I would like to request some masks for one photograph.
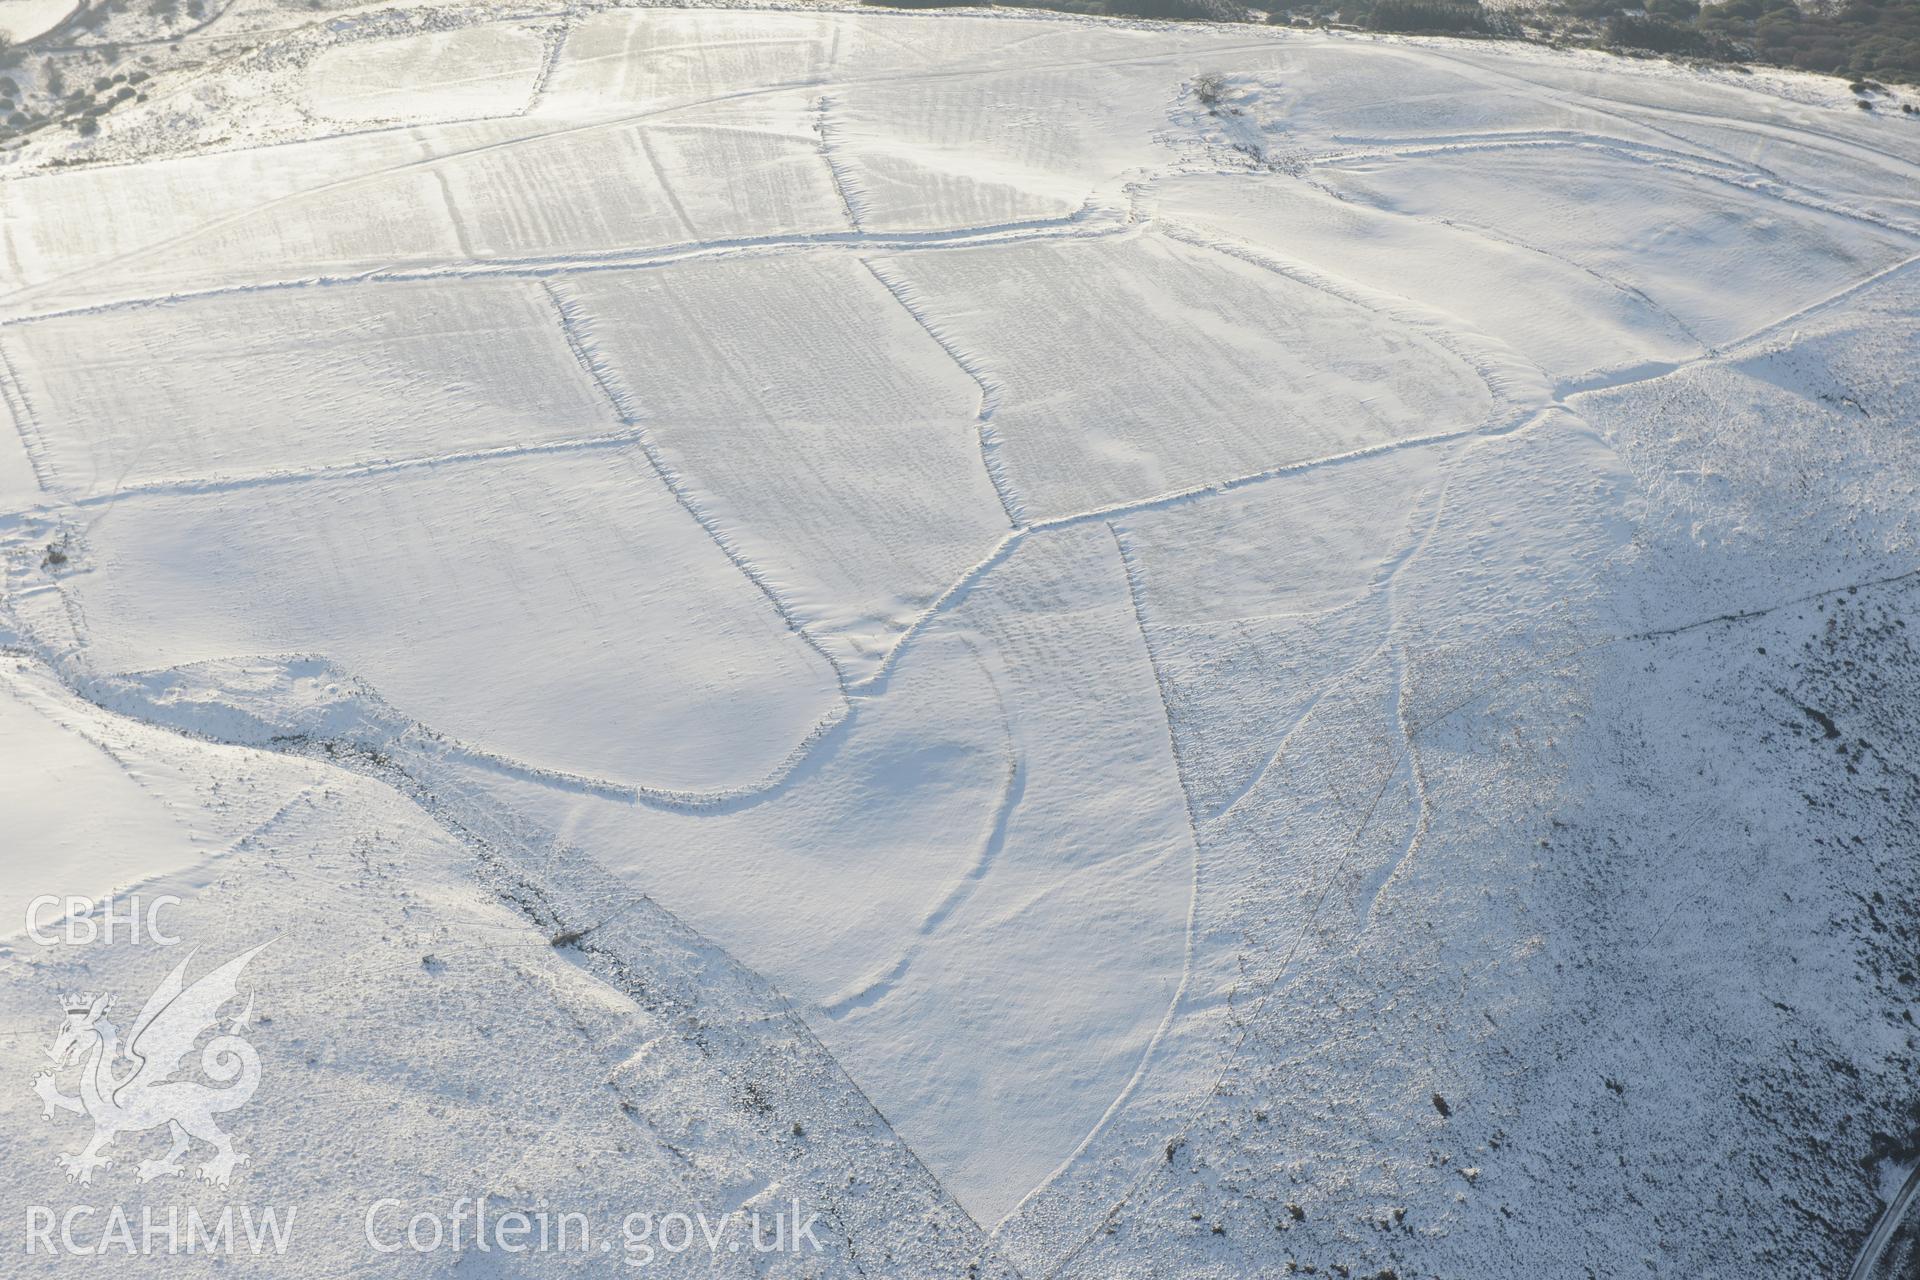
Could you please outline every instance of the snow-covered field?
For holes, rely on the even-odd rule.
[[[0,32],[16,42],[24,41],[39,35],[55,26],[73,12],[76,7],[72,0],[0,0]]]
[[[135,1274],[823,1276],[1799,1277],[1896,1274],[1920,1160],[1920,124],[1856,111],[1841,85],[1504,46],[998,12],[443,6],[281,18],[233,57],[167,74],[85,140],[43,132],[0,170],[0,1151],[0,1273],[125,1266]],[[192,1143],[173,1172],[151,994],[184,960],[186,983],[263,943],[179,1079],[234,1080],[245,1101]],[[231,1205],[293,1218],[285,1249],[172,1252],[141,1223]],[[582,1214],[590,1240],[474,1240],[473,1199],[494,1216]],[[746,1233],[778,1212],[812,1230],[770,1253]],[[107,1024],[121,1037],[98,1094],[77,1085]]]

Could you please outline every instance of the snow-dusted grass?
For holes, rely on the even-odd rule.
[[[10,662],[0,672],[0,753],[9,763],[0,780],[0,807],[7,813],[7,872],[0,902],[0,948],[26,944],[29,903],[46,895],[61,902],[34,906],[34,923],[40,930],[58,935],[69,896],[92,900],[194,866],[214,852],[201,825],[182,817],[164,785],[152,782],[149,752],[169,750],[164,739],[148,739],[146,752],[134,755],[107,745],[114,732],[101,724],[104,714],[51,693],[44,679],[36,680]],[[72,796],[85,794],[86,804],[74,806]],[[32,850],[30,860],[12,851]]]
[[[1061,516],[1416,436],[1474,429],[1492,407],[1487,389],[1467,364],[1429,339],[1349,301],[1222,253],[1149,234],[1117,239],[906,255],[887,261],[908,283],[927,321],[992,390],[993,427],[1011,486],[1035,517]]]
[[[525,105],[543,64],[543,43],[535,33],[502,26],[488,26],[422,34],[418,36],[335,48],[315,60],[308,69],[308,94],[311,107],[322,115],[348,122],[371,122],[394,118],[447,120],[511,113]]]
[[[996,225],[1069,217],[1115,176],[1151,159],[1151,136],[1162,123],[1170,78],[1165,63],[1151,62],[1101,73],[1112,106],[1094,112],[1076,104],[1086,73],[1073,67],[1022,70],[1016,65],[985,76],[954,75],[859,84],[829,98],[830,144],[857,177],[863,226],[876,230],[922,230],[953,226]]]
[[[419,146],[398,134],[375,134],[363,139],[261,149],[21,180],[9,186],[8,249],[17,268],[0,303],[12,315],[272,279],[294,279],[420,260],[444,260],[458,253],[457,235],[432,172],[417,166]]]
[[[142,893],[180,896],[156,918],[180,946],[108,944],[37,946],[8,930],[0,944],[0,1048],[15,1086],[0,1091],[0,1126],[19,1154],[0,1168],[0,1192],[12,1205],[71,1203],[76,1193],[121,1205],[134,1223],[191,1206],[215,1219],[228,1202],[293,1207],[289,1249],[247,1261],[253,1271],[340,1275],[383,1262],[366,1244],[367,1210],[387,1193],[408,1197],[408,1211],[448,1212],[472,1184],[531,1212],[543,1204],[586,1215],[620,1267],[628,1213],[763,1211],[819,1204],[817,1268],[850,1269],[850,1258],[878,1248],[925,1274],[962,1271],[981,1237],[773,991],[651,903],[634,902],[597,934],[598,951],[551,946],[553,932],[606,921],[609,881],[529,888],[531,870],[435,819],[428,796],[361,756],[310,759],[194,741],[81,703],[38,664],[8,659],[0,719],[10,734],[19,697],[59,740],[9,741],[8,778],[43,786],[27,811],[9,788],[7,812],[51,819],[51,830],[13,826],[33,843],[4,843],[6,899],[44,879],[52,893],[105,893],[100,857],[143,854],[156,871],[166,829],[196,830],[216,857],[200,872],[141,881]],[[155,1134],[122,1134],[92,1186],[76,1188],[52,1157],[85,1141],[82,1118],[48,1119],[26,1081],[45,1066],[67,991],[111,993],[123,1032],[164,974],[197,947],[189,975],[271,937],[248,971],[253,1010],[244,1032],[263,1061],[260,1092],[224,1122],[249,1161],[226,1190],[174,1176],[144,1183],[134,1173]],[[515,1275],[577,1274],[579,1249],[519,1255]],[[392,1274],[441,1274],[463,1262],[404,1251]],[[161,1268],[218,1271],[203,1243],[197,1258],[178,1253]],[[62,770],[54,779],[22,770],[21,744]],[[54,842],[91,835],[128,843],[88,852]],[[140,827],[117,822],[124,787],[144,811]],[[745,1245],[745,1216],[727,1227]]]
[[[1680,360],[1698,354],[1701,347],[1642,295],[1602,279],[1543,250],[1510,243],[1437,222],[1399,217],[1279,176],[1258,178],[1213,175],[1171,180],[1160,188],[1161,215],[1248,241],[1280,257],[1445,314],[1455,332],[1478,332],[1508,346],[1558,381],[1593,371]]]
[[[1913,566],[1920,550],[1920,445],[1910,427],[1920,410],[1920,387],[1915,386],[1911,327],[1920,303],[1920,284],[1911,265],[1727,353],[1725,361],[1693,366],[1668,377],[1574,397],[1576,410],[1621,443],[1650,502],[1685,516],[1694,553],[1716,581],[1711,594],[1682,603],[1650,596],[1648,625],[1663,625],[1703,604],[1735,611],[1765,606],[1777,565],[1792,563],[1811,584],[1876,578]]]
[[[208,500],[166,493],[125,497],[91,524],[87,537],[98,567],[73,587],[93,630],[87,661],[102,674],[140,670],[238,654],[304,652],[322,654],[371,682],[402,711],[467,744],[544,767],[666,788],[723,789],[757,781],[838,706],[832,671],[786,625],[667,491],[635,444],[237,488]]]
[[[738,425],[824,425],[850,433],[903,432],[916,422],[971,423],[977,408],[977,386],[861,261],[851,255],[821,253],[679,264],[649,271],[584,273],[559,287],[580,306],[580,334],[604,363],[630,413],[681,437],[721,433]]]
[[[756,803],[707,815],[661,812],[588,796],[506,790],[541,826],[601,850],[612,871],[648,892],[789,992],[895,1127],[980,1221],[994,1222],[1070,1157],[1127,1090],[1184,984],[1195,852],[1161,701],[1114,534],[1097,524],[1019,550],[993,580],[940,622],[901,661],[882,698],[860,702],[856,718],[795,781]],[[1073,645],[1062,646],[1058,618],[1077,619]]]
[[[546,292],[526,280],[482,280],[244,293],[33,322],[0,336],[37,421],[54,428],[35,432],[35,446],[61,495],[81,500],[159,484],[190,488],[285,474],[428,459],[453,454],[522,449],[604,435],[616,429],[611,411],[574,360]]]
[[[909,624],[1008,530],[982,455],[976,425],[981,391],[862,260],[838,253],[676,265],[656,270],[586,274],[561,286],[583,346],[603,370],[605,388],[626,418],[645,423],[666,467],[680,478],[699,507],[854,675],[866,675]]]
[[[812,133],[813,110],[803,97],[793,94],[748,108],[716,106],[651,125],[617,119],[515,136],[453,156],[440,168],[452,203],[464,220],[474,255],[505,258],[600,253],[657,246],[834,232],[847,229],[845,207]]]
[[[1479,136],[1516,138],[1560,132],[1615,132],[1633,128],[1603,115],[1596,104],[1565,100],[1466,62],[1456,52],[1474,48],[1468,43],[1419,50],[1396,42],[1371,49],[1366,57],[1358,59],[1342,44],[1284,48],[1270,72],[1254,81],[1261,119],[1276,131],[1338,148],[1382,140],[1405,141]]]
[[[763,94],[775,88],[800,88],[821,82],[830,72],[836,35],[850,25],[844,15],[827,12],[749,13],[719,9],[612,11],[591,14],[580,19],[569,34],[564,58],[548,85],[543,110],[554,116],[647,110]]]
[[[1501,151],[1477,155],[1469,166],[1453,155],[1350,160],[1320,170],[1337,191],[1386,210],[1424,218],[1440,218],[1554,255],[1646,296],[1706,345],[1726,343],[1763,326],[1783,312],[1815,301],[1920,251],[1920,238],[1746,189],[1724,179],[1664,165],[1641,154],[1554,150]]]

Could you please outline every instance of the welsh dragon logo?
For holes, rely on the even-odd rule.
[[[203,1046],[198,1060],[203,1073],[224,1088],[176,1078],[202,1034],[217,1024],[222,1007],[237,996],[240,972],[268,944],[262,943],[187,984],[185,977],[191,954],[174,969],[145,1002],[123,1046],[116,1026],[107,1019],[112,997],[83,995],[64,1000],[65,1020],[48,1054],[56,1069],[38,1072],[33,1087],[50,1119],[57,1109],[91,1118],[94,1137],[81,1152],[57,1157],[71,1180],[90,1184],[95,1170],[112,1165],[104,1151],[119,1135],[167,1126],[173,1145],[163,1158],[141,1160],[137,1175],[143,1181],[182,1172],[181,1160],[195,1139],[213,1146],[215,1154],[198,1168],[201,1178],[223,1186],[247,1156],[236,1152],[231,1138],[215,1123],[215,1117],[243,1106],[257,1090],[262,1070],[256,1051],[240,1034],[252,1017],[251,991],[245,1009]],[[55,1074],[79,1063],[79,1095],[63,1095],[55,1084]]]

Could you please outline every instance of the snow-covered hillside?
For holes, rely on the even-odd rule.
[[[285,1251],[122,1259],[136,1274],[613,1275],[639,1262],[627,1216],[815,1214],[820,1252],[650,1243],[647,1268],[688,1275],[1557,1277],[1894,1275],[1920,1155],[1920,124],[1854,109],[1841,86],[1503,46],[995,12],[429,6],[306,17],[242,2],[238,53],[167,73],[83,141],[41,134],[0,169],[0,642],[0,1271],[60,1275],[109,1219],[243,1205],[297,1213]],[[187,980],[270,939],[222,1016],[258,1055],[258,1094],[219,1123],[251,1161],[212,1183],[164,1169],[165,1129],[134,1124],[142,1003],[192,951]],[[590,1248],[402,1247],[407,1220],[486,1195],[495,1213],[578,1212],[598,1232]],[[128,1050],[96,1099],[45,1052],[103,991]],[[107,938],[65,898],[170,901],[163,940]],[[101,1169],[68,1162],[97,1126],[120,1126]],[[92,1206],[71,1240],[33,1229]]]

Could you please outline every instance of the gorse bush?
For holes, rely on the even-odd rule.
[[[1484,9],[1477,2],[1454,0],[1376,0],[1366,24],[1376,30],[1407,33],[1491,33],[1493,25]]]
[[[1477,0],[1314,0],[1310,12],[1383,32],[1534,38],[1553,35],[1591,41],[1599,26],[1611,48],[1677,56],[1761,62],[1813,71],[1920,84],[1920,0],[1807,0],[1724,0],[1549,0],[1546,9],[1529,10],[1527,21],[1487,9]],[[1002,4],[1094,15],[1219,22],[1249,22],[1250,12],[1234,0],[1000,0]],[[873,4],[904,7],[948,7],[994,0],[865,0]],[[1275,10],[1269,20],[1279,22],[1300,11]],[[185,0],[197,10],[203,0]]]
[[[1137,17],[1164,20],[1183,20],[1239,23],[1251,20],[1247,8],[1230,0],[1003,0],[1007,7],[1045,9],[1101,16]],[[993,0],[862,0],[866,3],[889,7],[926,8],[959,7],[973,3],[990,4]]]
[[[1795,0],[1729,0],[1703,5],[1694,0],[1649,0],[1643,13],[1626,8],[1621,0],[1561,0],[1562,11],[1593,19],[1606,18],[1608,42],[1620,47],[1683,55],[1734,58],[1827,73],[1920,83],[1920,0],[1848,0],[1804,7]]]
[[[1243,22],[1248,20],[1248,12],[1244,5],[1235,4],[1227,0],[1108,0],[1102,11],[1114,14],[1173,20],[1199,20],[1221,22]]]
[[[1654,17],[1615,13],[1607,21],[1607,42],[1618,47],[1673,54],[1700,56],[1710,52],[1712,42],[1699,30]]]

